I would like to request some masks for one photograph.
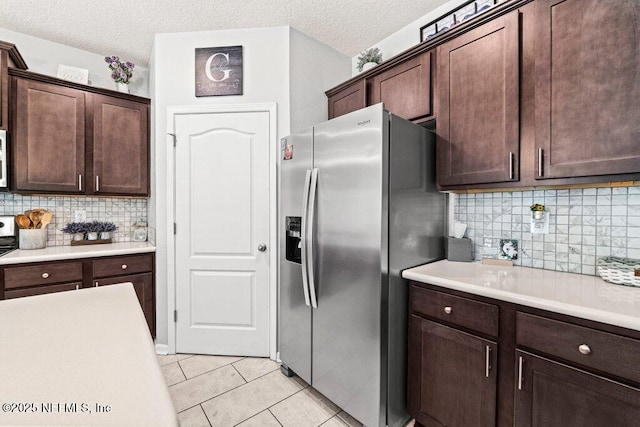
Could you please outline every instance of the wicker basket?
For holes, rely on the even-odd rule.
[[[616,284],[631,286],[636,286],[640,287],[640,260],[626,258],[612,257],[604,257],[598,259],[598,274],[606,281]]]

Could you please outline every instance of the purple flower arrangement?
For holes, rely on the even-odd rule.
[[[107,62],[109,67],[112,71],[111,77],[116,83],[120,83],[129,84],[131,78],[133,73],[134,63],[128,61],[124,62],[121,62],[118,56],[113,55],[105,57],[105,62]]]
[[[64,228],[61,229],[62,232],[70,234],[94,232],[112,232],[116,231],[118,227],[114,223],[110,222],[103,222],[95,220],[91,222],[75,222],[67,223]]]

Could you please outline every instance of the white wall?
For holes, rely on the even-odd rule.
[[[62,64],[82,68],[89,70],[89,85],[104,88],[115,90],[115,84],[110,76],[111,72],[104,60],[105,56],[113,54],[117,55],[117,52],[108,52],[103,55],[90,52],[20,33],[0,28],[0,40],[14,44],[25,60],[30,71],[56,77],[58,65]],[[149,72],[148,68],[137,65],[134,70],[134,76],[130,84],[130,90],[132,94],[145,97],[149,96],[148,80]]]
[[[276,102],[278,110],[278,136],[287,135],[289,131],[289,69],[288,65],[289,31],[288,27],[269,28],[164,34],[156,34],[154,42],[153,60],[150,64],[150,76],[154,83],[152,88],[154,116],[152,120],[155,131],[154,147],[155,179],[150,206],[155,207],[155,213],[150,213],[150,218],[156,231],[156,260],[157,344],[168,344],[168,327],[167,264],[168,260],[167,245],[167,173],[173,173],[167,170],[167,144],[171,143],[167,135],[167,106],[184,106]],[[195,47],[232,46],[243,45],[243,96],[195,97]]]
[[[172,172],[167,169],[167,145],[171,142],[167,134],[167,107],[180,106],[263,103],[275,102],[277,106],[277,141],[297,129],[311,126],[327,118],[327,106],[324,91],[349,77],[350,58],[289,27],[279,27],[166,34],[156,34],[150,64],[150,89],[152,100],[152,166],[152,195],[149,205],[149,221],[156,234],[156,258],[157,344],[168,344],[168,294],[167,263],[171,255],[167,251],[167,174]],[[243,45],[243,96],[195,97],[195,48]]]
[[[383,60],[386,60],[420,43],[420,28],[459,6],[469,0],[452,0],[426,14],[410,24],[397,31],[391,35],[370,47],[379,47],[383,54]],[[352,58],[352,76],[356,76],[359,72],[356,67],[357,63],[357,55]],[[366,47],[361,50],[366,50]]]
[[[318,123],[328,119],[328,102],[324,92],[346,80],[350,77],[350,58],[330,47],[292,28],[290,35],[290,106],[291,116],[290,125],[292,133],[309,128]]]

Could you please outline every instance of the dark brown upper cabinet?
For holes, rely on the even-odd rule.
[[[387,110],[396,115],[409,120],[414,120],[432,115],[431,100],[431,52],[426,52],[416,57],[399,64],[371,78],[369,104],[371,105],[383,102]]]
[[[437,47],[436,52],[437,76],[435,95],[435,103],[438,162],[437,167],[438,183],[442,186],[515,181],[519,179],[519,21],[518,12],[514,10]]]
[[[84,91],[26,79],[15,79],[15,108],[13,132],[13,184],[16,190],[35,192],[57,192],[73,194],[83,194],[85,190],[85,98]]]
[[[329,99],[329,118],[382,101],[389,111],[418,123],[435,123],[438,149],[437,172],[438,185],[446,191],[544,186],[586,185],[605,182],[640,180],[640,90],[638,65],[640,61],[640,39],[637,24],[640,20],[638,0],[601,1],[597,0],[512,0],[502,2],[445,32],[414,46],[326,92]]]
[[[13,67],[21,69],[27,69],[27,66],[14,44],[0,41],[0,130],[7,130],[9,127],[9,81],[8,68]]]
[[[537,10],[535,106],[536,179],[618,174],[640,172],[640,38],[638,26],[640,11],[637,0],[619,0],[610,2],[595,0],[537,0]]]
[[[355,82],[349,86],[328,97],[328,117],[331,119],[357,110],[366,107],[367,105],[366,80],[362,79]]]
[[[148,105],[136,102],[99,95],[92,95],[93,101],[93,186],[93,192],[97,194],[128,194],[133,195],[148,194],[149,179],[148,174],[149,140]]]
[[[14,92],[12,96],[13,166],[12,189],[18,192],[106,195],[148,196],[149,189],[149,100],[106,90],[87,87],[36,74],[11,70]]]

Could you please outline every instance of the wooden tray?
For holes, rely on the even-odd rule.
[[[105,244],[112,243],[112,239],[110,238],[108,239],[88,240],[83,240],[71,241],[71,246],[94,245],[97,244]]]

